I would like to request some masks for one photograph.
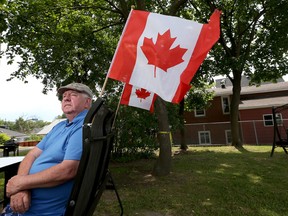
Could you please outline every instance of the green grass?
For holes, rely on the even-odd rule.
[[[287,169],[288,161],[288,157],[281,148],[276,149],[273,157],[270,157],[271,146],[244,146],[245,151],[239,151],[233,147],[229,146],[223,147],[190,147],[187,153],[183,153],[173,156],[173,165],[171,174],[164,177],[155,177],[150,174],[155,163],[154,159],[137,161],[126,163],[111,163],[110,168],[124,207],[124,216],[188,216],[190,215],[201,216],[283,216],[288,215],[288,174]],[[118,203],[113,191],[104,191],[104,193],[96,210],[95,215],[100,216],[110,216],[119,215],[119,210]]]
[[[120,164],[111,163],[110,169],[114,179],[124,207],[124,215],[153,216],[158,216],[162,215],[169,216],[184,216],[191,215],[200,216],[204,215],[219,216],[258,216],[278,216],[288,215],[288,175],[287,168],[288,157],[281,148],[277,148],[272,159],[270,156],[271,146],[244,146],[245,151],[239,151],[233,147],[190,147],[187,153],[176,155],[173,156],[173,166],[171,174],[165,177],[154,177],[150,174],[155,162],[154,160],[142,160],[135,162]],[[119,210],[116,199],[112,191],[106,191],[101,199],[95,215],[116,215]]]

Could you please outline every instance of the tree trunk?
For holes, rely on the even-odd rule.
[[[237,148],[242,148],[242,141],[241,137],[239,119],[239,105],[240,101],[241,85],[241,73],[239,72],[233,72],[234,76],[233,83],[233,92],[232,99],[230,105],[230,109],[231,127],[232,141],[232,145],[236,147]]]
[[[185,129],[184,122],[185,124],[184,119],[184,99],[180,102],[179,109],[179,115],[181,122],[182,126],[181,124],[180,133],[180,148],[182,151],[186,151],[188,148],[188,147],[185,141]]]
[[[172,152],[170,136],[170,130],[169,126],[168,115],[165,102],[159,97],[158,97],[155,104],[156,106],[156,112],[158,119],[158,123],[159,131],[157,135],[158,140],[159,144],[159,155],[154,166],[154,168],[152,174],[155,176],[162,176],[170,174],[172,162]]]

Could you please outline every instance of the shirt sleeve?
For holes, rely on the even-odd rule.
[[[45,136],[44,137],[36,146],[43,151],[44,150],[46,141],[49,139],[49,133]]]

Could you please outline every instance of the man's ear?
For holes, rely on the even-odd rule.
[[[85,108],[90,109],[92,102],[92,98],[88,98],[87,97],[86,102]]]

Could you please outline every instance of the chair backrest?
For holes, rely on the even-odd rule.
[[[114,118],[114,113],[105,106],[103,99],[98,98],[93,104],[86,116],[83,127],[83,151],[75,181],[67,206],[65,216],[90,216],[92,215],[105,188],[107,182],[108,166],[110,158],[110,154],[113,146],[113,133],[111,128]]]
[[[274,142],[279,141],[287,140],[288,127],[288,123],[285,117],[288,116],[288,104],[287,104],[280,106],[276,107],[272,107],[272,111],[274,128]],[[284,116],[284,121],[283,119]]]

